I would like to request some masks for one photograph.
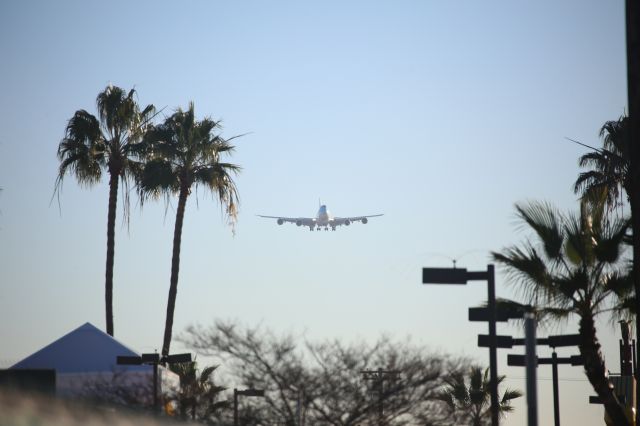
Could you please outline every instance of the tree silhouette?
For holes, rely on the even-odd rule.
[[[455,372],[445,380],[447,387],[439,396],[446,403],[451,413],[455,418],[458,424],[468,424],[472,426],[483,426],[491,423],[491,415],[490,400],[491,392],[489,376],[489,369],[484,370],[478,366],[472,366],[466,375],[462,372]],[[521,391],[507,389],[500,399],[499,413],[503,415],[514,410],[511,404],[512,400],[522,396]],[[498,376],[498,384],[502,383],[506,376]]]
[[[574,191],[584,196],[599,197],[603,193],[607,203],[611,208],[620,205],[623,191],[627,194],[627,202],[632,194],[631,187],[630,158],[630,144],[631,138],[629,121],[628,117],[623,116],[616,121],[607,121],[600,130],[600,135],[603,140],[603,148],[594,150],[580,157],[579,162],[580,167],[591,167],[588,171],[580,173],[574,185]]]
[[[140,168],[137,147],[155,111],[153,105],[147,105],[142,111],[138,106],[133,88],[127,93],[121,88],[109,85],[97,96],[96,103],[99,119],[85,110],[77,110],[66,126],[65,136],[59,144],[57,154],[60,164],[55,187],[57,193],[60,189],[66,174],[73,174],[81,186],[92,186],[100,181],[104,170],[109,174],[109,193],[107,227],[107,247],[105,283],[106,331],[109,335],[114,335],[113,314],[113,279],[115,244],[115,221],[119,183],[122,182],[125,188]],[[128,198],[125,191],[125,217],[128,211]]]
[[[139,180],[139,189],[142,200],[151,197],[178,195],[178,202],[174,230],[171,272],[162,354],[168,355],[171,342],[179,273],[182,230],[187,200],[193,187],[203,186],[214,194],[224,208],[231,224],[235,224],[238,202],[238,193],[232,176],[239,172],[240,167],[234,164],[223,162],[222,156],[231,154],[235,148],[228,141],[215,133],[220,127],[220,122],[207,118],[200,121],[196,121],[193,102],[186,111],[179,109],[161,124],[153,127],[146,133],[143,144],[143,150],[148,158]]]
[[[247,425],[275,424],[298,425],[300,420],[307,425],[360,426],[378,425],[379,389],[376,384],[363,379],[361,370],[382,368],[397,371],[397,377],[385,381],[383,390],[384,424],[396,426],[421,425],[456,425],[455,420],[439,396],[446,383],[444,379],[454,372],[467,370],[470,366],[466,360],[428,351],[407,341],[396,341],[383,337],[372,343],[357,342],[349,344],[336,340],[310,342],[288,335],[279,336],[261,327],[245,328],[233,323],[219,321],[209,327],[189,327],[180,342],[197,352],[213,359],[222,366],[226,378],[234,383],[232,387],[251,387],[265,390],[265,398],[242,398],[240,416]]]
[[[603,403],[607,412],[617,425],[628,424],[623,409],[607,378],[607,372],[596,334],[595,319],[600,314],[623,309],[633,298],[633,285],[630,275],[630,261],[625,256],[625,238],[630,224],[628,219],[612,218],[605,214],[605,202],[595,203],[584,200],[581,204],[580,214],[563,215],[549,204],[536,202],[516,205],[518,217],[534,234],[534,241],[527,239],[518,246],[513,246],[492,254],[494,260],[504,266],[510,280],[519,285],[525,298],[543,316],[553,319],[563,319],[575,314],[579,320],[580,352],[583,357],[586,376]],[[610,307],[609,302],[613,302],[614,306]]]

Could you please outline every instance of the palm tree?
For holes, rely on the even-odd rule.
[[[200,121],[195,120],[194,106],[191,102],[187,111],[179,109],[161,124],[153,127],[146,134],[143,146],[150,157],[143,170],[139,184],[140,198],[178,195],[178,201],[174,232],[170,283],[162,355],[168,355],[171,341],[179,271],[182,228],[187,200],[194,185],[197,189],[200,185],[212,192],[224,207],[231,225],[235,224],[238,201],[238,193],[232,177],[240,171],[239,166],[221,161],[222,155],[232,153],[234,147],[225,139],[214,133],[222,124],[207,117]]]
[[[592,167],[588,171],[580,173],[574,185],[574,191],[583,195],[588,195],[595,192],[597,194],[603,192],[607,202],[610,207],[618,206],[622,197],[622,189],[627,195],[627,202],[631,194],[630,151],[630,139],[631,141],[629,118],[623,115],[616,121],[607,121],[600,130],[600,135],[603,139],[603,149],[594,149],[590,152],[581,156],[579,160],[580,167]]]
[[[228,406],[228,401],[218,401],[221,392],[227,388],[215,385],[213,378],[213,374],[218,366],[209,366],[199,371],[196,362],[185,363],[171,364],[169,369],[180,376],[180,391],[176,397],[178,404],[180,416],[185,420],[189,415],[189,411],[192,420],[202,420],[207,421],[210,417],[215,415],[218,410]]]
[[[624,240],[630,224],[629,220],[605,215],[605,202],[595,203],[585,201],[581,203],[580,214],[563,215],[549,204],[537,202],[516,205],[518,218],[535,233],[534,241],[527,239],[518,246],[509,247],[498,253],[492,253],[493,260],[504,266],[510,280],[520,285],[523,295],[544,319],[565,319],[573,315],[579,319],[579,333],[581,337],[579,349],[584,361],[585,375],[604,404],[607,412],[617,425],[628,424],[623,409],[607,378],[607,371],[596,334],[595,321],[597,316],[619,308],[627,302],[633,293],[633,284],[630,278],[629,260],[626,256]]]
[[[491,391],[489,375],[489,369],[484,370],[478,366],[471,366],[467,377],[461,372],[456,372],[449,378],[445,379],[447,386],[439,396],[447,405],[456,423],[469,421],[471,426],[481,426],[491,424],[491,414],[490,399]],[[512,411],[511,400],[522,396],[521,391],[508,389],[503,393],[500,403],[499,411],[502,416]],[[498,385],[504,380],[506,376],[498,376]],[[468,377],[469,383],[465,382]]]
[[[591,166],[592,170],[580,174],[574,188],[576,192],[582,192],[583,196],[591,197],[599,192],[605,197],[610,208],[621,206],[622,190],[626,193],[626,198],[630,205],[632,220],[633,237],[629,239],[633,247],[633,273],[634,289],[633,294],[640,294],[640,201],[637,196],[639,191],[638,182],[634,182],[632,163],[632,137],[631,120],[626,116],[622,116],[616,121],[605,122],[599,134],[603,139],[603,149],[592,148],[593,152],[583,155],[580,159],[580,166]],[[640,312],[640,300],[632,297],[628,304],[633,312]],[[636,340],[640,343],[640,317],[636,316]],[[636,391],[636,405],[640,405],[640,387]]]
[[[133,175],[139,168],[135,149],[141,139],[153,116],[155,109],[152,105],[147,105],[142,111],[138,106],[133,88],[127,93],[121,88],[110,85],[97,95],[96,103],[99,119],[85,110],[77,110],[66,126],[65,136],[59,144],[57,154],[60,164],[55,186],[56,192],[60,190],[66,173],[74,174],[81,186],[91,186],[99,182],[105,170],[109,175],[109,191],[107,233],[107,249],[105,283],[106,331],[109,335],[114,336],[113,317],[113,275],[115,235],[115,220],[119,182],[126,188]],[[128,211],[128,199],[125,193],[125,217]]]

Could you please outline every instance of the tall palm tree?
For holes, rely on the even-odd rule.
[[[623,116],[615,121],[607,121],[600,130],[600,136],[603,140],[603,146],[600,150],[595,148],[590,152],[581,156],[578,163],[582,167],[590,167],[591,169],[580,174],[574,185],[574,191],[583,195],[588,195],[594,192],[598,194],[603,192],[609,207],[616,207],[621,203],[623,189],[627,196],[627,202],[632,194],[631,187],[630,158],[630,126],[628,117]]]
[[[68,174],[73,174],[82,186],[91,186],[99,182],[105,170],[109,176],[109,192],[107,230],[107,248],[105,282],[106,330],[109,335],[114,335],[113,314],[113,279],[115,236],[115,221],[119,182],[126,188],[135,171],[140,169],[135,148],[139,143],[154,114],[155,108],[149,104],[141,111],[139,107],[133,89],[127,93],[121,88],[110,85],[97,95],[96,103],[99,119],[85,110],[77,110],[66,126],[65,136],[59,144],[57,154],[60,164],[55,186],[56,192],[60,190],[64,177]],[[125,216],[128,211],[128,200],[125,192]]]
[[[527,239],[518,246],[513,246],[491,254],[494,260],[505,267],[509,279],[519,285],[527,302],[534,306],[541,315],[553,319],[565,319],[572,315],[578,317],[581,340],[579,349],[584,361],[585,374],[616,425],[628,424],[622,407],[607,378],[607,371],[596,333],[595,320],[598,315],[612,312],[633,293],[633,285],[629,275],[629,262],[623,241],[629,227],[629,220],[606,215],[604,201],[598,204],[582,201],[579,215],[571,214],[563,215],[549,204],[537,202],[516,205],[518,218],[534,232],[534,241]]]
[[[170,283],[162,355],[168,355],[172,336],[172,330],[178,282],[182,230],[186,204],[193,187],[203,186],[214,194],[225,209],[231,225],[235,224],[238,201],[238,193],[232,177],[240,171],[239,166],[221,161],[221,157],[232,153],[234,147],[225,139],[214,132],[221,127],[221,123],[208,118],[199,121],[195,119],[194,106],[191,102],[187,111],[179,109],[161,124],[153,127],[146,134],[143,146],[150,157],[143,170],[139,184],[140,198],[178,195],[174,233]]]
[[[481,426],[491,424],[491,414],[490,399],[491,391],[489,375],[489,369],[484,370],[478,366],[471,366],[467,376],[461,372],[456,372],[449,378],[445,379],[447,386],[439,396],[447,405],[457,425],[463,422],[469,422],[470,426]],[[511,400],[522,396],[521,391],[508,389],[503,393],[500,403],[499,411],[502,416],[512,411]],[[504,381],[505,376],[498,376],[498,384]]]

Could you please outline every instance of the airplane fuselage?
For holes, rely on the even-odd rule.
[[[316,218],[316,226],[329,226],[332,219],[333,218],[331,214],[327,209],[326,205],[321,205],[318,211]]]

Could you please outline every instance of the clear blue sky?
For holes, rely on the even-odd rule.
[[[457,263],[473,269],[485,268],[489,252],[523,239],[514,226],[513,202],[531,199],[547,200],[566,210],[577,206],[571,186],[579,171],[576,158],[585,150],[563,139],[567,136],[597,146],[599,126],[626,111],[626,81],[623,1],[384,1],[271,1],[112,2],[11,0],[0,3],[0,152],[0,359],[5,367],[87,321],[104,328],[104,280],[107,192],[106,181],[88,191],[67,178],[58,203],[50,204],[58,164],[55,153],[68,119],[81,107],[95,113],[94,98],[109,83],[138,90],[140,104],[152,103],[167,113],[194,100],[198,115],[224,119],[224,136],[251,132],[238,141],[234,161],[245,168],[237,181],[243,199],[235,238],[224,224],[217,204],[204,192],[190,199],[185,220],[175,333],[189,324],[236,318],[251,326],[259,322],[279,332],[306,330],[308,338],[372,339],[384,332],[488,363],[486,351],[475,348],[475,336],[486,327],[466,322],[466,309],[485,300],[485,286],[479,283],[463,288],[422,287],[420,280],[422,266],[449,266],[449,259],[472,250]],[[141,212],[134,196],[129,229],[120,225],[123,211],[118,212],[114,289],[115,337],[142,352],[161,347],[169,277],[174,208],[150,203]],[[315,233],[257,218],[255,214],[313,216],[319,196],[336,215],[386,213],[384,217],[334,232]],[[561,368],[562,421],[593,426],[602,423],[602,408],[587,405],[590,389],[579,368]],[[604,323],[600,328],[610,369],[617,372],[617,331]],[[541,423],[551,423],[551,381],[539,381]],[[507,368],[505,353],[500,355],[500,372],[510,375],[509,385],[524,389],[524,371]],[[507,425],[523,424],[526,412],[522,403]],[[509,296],[513,290],[499,277],[498,296]],[[500,334],[519,334],[518,329],[499,326]],[[541,367],[539,376],[548,379],[551,372]],[[575,332],[571,325],[551,332]]]

